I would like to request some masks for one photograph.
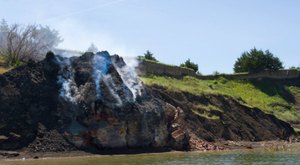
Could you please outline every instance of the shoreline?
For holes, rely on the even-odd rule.
[[[119,156],[134,155],[150,154],[173,153],[186,153],[193,152],[198,153],[213,152],[224,152],[240,150],[248,150],[263,149],[267,151],[272,151],[287,150],[295,146],[300,146],[300,142],[277,141],[274,140],[270,141],[253,142],[245,141],[225,141],[213,143],[224,147],[224,150],[203,150],[205,151],[197,150],[188,151],[168,150],[158,150],[148,149],[144,150],[140,149],[141,152],[137,152],[140,150],[133,150],[135,151],[128,150],[127,152],[111,153],[106,152],[106,154],[101,154],[97,154],[89,152],[77,150],[78,151],[56,152],[41,152],[37,153],[27,152],[26,150],[12,151],[0,151],[1,152],[7,152],[16,153],[20,154],[16,156],[11,156],[6,157],[0,154],[0,162],[16,161],[37,160],[45,160],[68,159],[78,158],[101,157]]]

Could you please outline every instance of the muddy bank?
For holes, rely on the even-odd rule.
[[[143,86],[133,70],[127,67],[123,59],[116,55],[110,56],[108,52],[96,53],[86,53],[78,57],[67,58],[48,53],[46,59],[37,63],[31,62],[26,65],[10,71],[0,76],[0,150],[17,151],[31,155],[42,155],[48,153],[84,153],[99,154],[152,152],[177,150],[184,151],[224,150],[228,147],[217,142],[224,141],[245,141],[286,140],[295,134],[293,128],[287,123],[278,119],[272,115],[265,114],[259,109],[246,106],[242,101],[224,95],[207,95],[197,96],[182,92],[170,92],[159,86]],[[17,153],[9,153],[13,155]]]

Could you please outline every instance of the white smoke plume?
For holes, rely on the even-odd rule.
[[[128,100],[135,100],[138,95],[141,95],[142,83],[137,74],[136,69],[138,65],[138,61],[134,58],[125,58],[127,65],[121,66],[116,65],[112,63],[110,55],[107,51],[102,51],[104,52],[99,52],[94,55],[92,63],[93,71],[91,72],[95,85],[95,99],[103,99],[103,95],[101,91],[100,83],[103,82],[109,91],[116,101],[115,105],[119,106],[123,105],[122,100],[116,91],[118,90],[111,75],[107,74],[109,66],[113,64],[120,76],[125,85],[127,86],[133,95],[133,99],[131,96]],[[61,86],[60,92],[60,96],[64,98],[64,99],[73,103],[76,103],[87,95],[92,95],[85,93],[89,87],[88,85],[77,87],[74,78],[74,71],[71,65],[70,58],[74,56],[79,56],[80,54],[76,52],[64,51],[59,52],[61,56],[57,57],[57,60],[61,68],[60,74],[58,77],[58,82]]]
[[[108,53],[109,52],[100,52],[95,55],[93,61],[93,69],[94,71],[93,76],[96,86],[96,94],[97,98],[100,98],[101,96],[100,85],[101,79],[102,81],[104,74],[105,76],[108,70],[108,67],[111,63],[110,57]]]
[[[130,89],[133,95],[134,99],[135,100],[137,96],[139,96],[141,95],[142,83],[138,76],[137,71],[136,71],[139,64],[138,60],[136,58],[132,58],[129,57],[125,58],[124,58],[126,65],[122,67],[117,67],[119,66],[114,65],[121,77],[126,86]]]
[[[108,88],[110,92],[111,95],[115,98],[117,102],[116,105],[118,106],[122,106],[122,104],[123,104],[121,99],[119,95],[117,94],[116,90],[116,86],[111,76],[112,75],[106,75],[103,77],[103,81]]]
[[[60,75],[58,77],[58,83],[61,84],[62,88],[60,90],[60,96],[64,98],[64,99],[74,103],[76,103],[76,97],[74,97],[74,94],[79,92],[75,84],[74,79],[74,74],[71,67],[70,66],[70,59],[68,58],[60,57],[56,57],[56,59],[59,63],[60,67],[64,69],[62,70],[68,70],[64,72]]]

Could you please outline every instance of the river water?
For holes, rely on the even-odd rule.
[[[292,147],[284,150],[269,150],[263,149],[241,150],[226,151],[208,152],[172,152],[162,153],[146,154],[124,155],[103,156],[81,157],[69,158],[65,158],[53,159],[55,158],[41,160],[7,161],[0,161],[0,165],[102,165],[116,165],[120,164],[127,165],[185,165],[192,164],[217,165],[221,164],[230,165],[254,164],[263,165],[273,164],[277,165],[287,165],[300,164],[300,144],[296,147]]]

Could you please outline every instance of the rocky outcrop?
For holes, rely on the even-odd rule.
[[[126,71],[122,70],[125,65],[124,61],[117,56],[111,56],[106,52],[102,52],[97,54],[87,53],[79,57],[65,58],[49,53],[44,61],[37,63],[31,63],[27,65],[0,76],[0,85],[1,89],[0,100],[1,105],[0,112],[2,117],[0,123],[1,124],[0,131],[1,137],[5,137],[0,142],[0,149],[16,149],[28,146],[37,152],[47,150],[60,151],[62,145],[55,145],[52,143],[66,144],[62,142],[62,136],[65,141],[79,149],[94,151],[106,149],[147,148],[160,148],[169,146],[169,137],[168,124],[164,112],[165,103],[146,93],[140,86],[139,90],[137,87],[140,82],[130,83],[126,83],[127,77],[123,75]],[[51,134],[40,135],[41,125]],[[64,147],[67,149],[72,149],[72,147]],[[48,141],[50,138],[55,142]],[[41,141],[42,141],[48,144],[42,144]],[[40,147],[44,145],[44,149]],[[50,149],[46,149],[48,145]]]
[[[193,150],[201,150],[224,149],[221,147],[215,146],[213,142],[219,140],[248,140],[253,141],[277,139],[285,139],[293,134],[293,129],[286,123],[270,115],[265,114],[258,109],[248,107],[228,97],[212,95],[200,97],[181,92],[175,93],[170,92],[160,87],[144,87],[136,75],[126,65],[122,58],[118,56],[110,56],[107,51],[96,53],[86,53],[78,57],[65,58],[48,52],[46,59],[37,63],[31,62],[27,65],[15,69],[0,76],[0,150],[11,150],[26,148],[31,152],[40,152],[51,151],[56,152],[80,149],[92,152],[96,152],[114,149],[118,151],[132,149],[160,149]],[[216,108],[209,111],[208,117],[203,116],[208,110],[197,104],[206,105],[211,105]],[[210,115],[217,116],[216,118],[209,118]]]

